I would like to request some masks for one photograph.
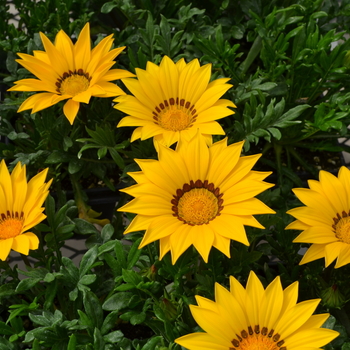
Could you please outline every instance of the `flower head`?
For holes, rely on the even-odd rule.
[[[255,274],[251,272],[245,289],[234,277],[230,276],[230,292],[219,284],[215,283],[215,302],[196,295],[197,306],[190,306],[193,317],[198,324],[205,332],[201,332],[189,334],[175,340],[175,342],[190,350],[250,350],[254,349],[265,350],[289,350],[316,349],[328,343],[338,336],[338,332],[320,327],[328,318],[329,314],[312,315],[319,303],[320,299],[309,300],[297,303],[298,291],[298,281],[292,284],[283,291],[279,276],[265,289]]]
[[[243,225],[264,228],[252,215],[256,214],[275,213],[258,199],[252,197],[274,185],[263,182],[269,172],[259,172],[251,170],[260,155],[240,157],[243,142],[238,143],[227,146],[227,138],[208,147],[199,133],[188,142],[180,140],[175,151],[160,144],[159,155],[159,160],[136,160],[142,171],[128,174],[136,180],[137,184],[122,191],[137,197],[118,210],[138,214],[130,224],[125,233],[141,230],[146,230],[140,248],[156,240],[160,240],[160,259],[170,250],[173,264],[192,243],[206,262],[212,245],[230,257],[230,239],[249,245]]]
[[[186,64],[183,58],[175,64],[169,57],[164,56],[159,66],[148,61],[146,70],[136,69],[137,79],[121,79],[125,85],[134,96],[127,95],[121,96],[114,100],[119,103],[114,107],[130,115],[120,121],[117,127],[128,126],[137,126],[133,133],[131,141],[138,139],[144,140],[153,137],[157,141],[167,146],[171,145],[178,141],[180,133],[182,138],[188,140],[194,136],[198,130],[206,137],[209,144],[211,143],[212,135],[224,135],[225,133],[220,124],[214,121],[235,113],[226,107],[236,107],[231,101],[219,98],[233,85],[225,84],[230,79],[222,78],[210,82],[211,70],[210,63],[201,67],[197,59]]]
[[[299,264],[304,264],[317,259],[325,257],[326,266],[328,266],[337,258],[335,269],[350,263],[350,170],[342,166],[337,177],[326,171],[320,171],[319,180],[308,180],[309,189],[299,188],[293,190],[294,193],[305,206],[292,209],[286,212],[298,219],[288,225],[286,229],[304,230],[293,242],[313,243],[307,251]]]
[[[41,212],[45,209],[41,207],[48,194],[48,189],[52,181],[45,182],[48,169],[45,169],[35,176],[27,183],[26,176],[26,167],[19,162],[17,163],[10,176],[10,174],[3,159],[0,164],[0,259],[5,260],[12,249],[22,254],[28,255],[30,249],[38,249],[39,240],[33,232],[26,232],[47,217]]]
[[[68,100],[63,107],[63,112],[72,125],[78,112],[80,103],[89,103],[91,96],[104,97],[114,97],[125,93],[117,86],[109,81],[134,76],[132,73],[119,69],[110,69],[115,63],[114,59],[122,52],[125,47],[120,47],[110,51],[113,41],[113,34],[105,38],[91,51],[89,22],[82,30],[75,45],[62,29],[56,36],[54,44],[41,32],[40,36],[46,51],[34,51],[34,56],[26,54],[17,54],[22,58],[16,61],[35,75],[39,79],[25,79],[15,82],[15,86],[8,91],[45,91],[31,96],[22,103],[18,112],[29,109],[34,113],[51,106],[63,100]]]

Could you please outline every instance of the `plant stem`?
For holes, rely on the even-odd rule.
[[[281,186],[283,182],[282,167],[281,157],[282,151],[282,146],[276,143],[273,144],[274,148],[276,157],[277,170],[278,178],[278,184]]]
[[[31,265],[30,261],[29,261],[27,256],[23,254],[21,254],[21,257],[26,266],[32,267],[31,266]]]

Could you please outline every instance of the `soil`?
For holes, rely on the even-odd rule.
[[[142,325],[132,325],[129,323],[121,323],[119,326],[120,331],[123,333],[126,338],[133,340],[133,339],[137,339],[141,340],[151,338],[154,334],[154,333],[149,327]]]

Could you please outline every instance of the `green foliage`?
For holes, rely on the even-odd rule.
[[[291,188],[305,185],[296,170],[308,171],[308,178],[318,177],[318,170],[301,156],[314,151],[338,152],[349,148],[333,142],[340,137],[348,138],[350,119],[350,40],[349,1],[294,0],[288,1],[248,0],[244,1],[220,0],[169,1],[133,0],[93,1],[70,0],[12,1],[18,14],[13,24],[8,1],[0,0],[0,11],[3,16],[0,25],[1,94],[0,115],[0,156],[13,168],[17,161],[27,165],[28,176],[33,176],[40,169],[49,167],[49,177],[54,179],[45,207],[46,220],[32,229],[40,240],[39,249],[30,252],[30,261],[24,255],[25,267],[14,266],[6,261],[0,263],[0,350],[34,349],[75,350],[180,350],[173,342],[178,337],[199,330],[188,306],[196,303],[195,294],[214,300],[215,282],[227,287],[230,274],[245,284],[250,270],[254,270],[266,286],[279,274],[284,287],[299,280],[301,300],[320,297],[323,291],[336,285],[344,297],[344,312],[349,312],[348,266],[338,270],[324,269],[317,262],[300,268],[300,250],[307,246],[293,243],[298,232],[284,229],[292,219],[284,212],[299,205],[291,193]],[[250,247],[232,241],[229,259],[213,248],[206,264],[191,247],[173,265],[168,253],[160,262],[158,242],[154,242],[141,249],[142,234],[138,232],[123,237],[122,232],[133,215],[116,213],[105,222],[88,205],[89,198],[82,188],[104,186],[115,192],[118,188],[135,183],[126,173],[140,170],[133,159],[157,159],[157,153],[151,140],[129,142],[132,128],[115,128],[123,115],[112,107],[112,99],[93,98],[88,105],[82,103],[75,123],[71,126],[62,113],[63,102],[33,114],[17,112],[18,108],[32,93],[5,92],[15,81],[33,77],[16,62],[18,52],[30,54],[43,48],[39,32],[43,32],[52,40],[61,28],[74,40],[87,20],[91,24],[92,42],[99,42],[105,35],[114,34],[114,47],[127,46],[127,50],[117,58],[116,69],[145,69],[148,61],[158,64],[165,54],[176,62],[183,57],[186,62],[196,58],[203,64],[212,64],[212,80],[227,77],[233,86],[223,97],[235,103],[234,114],[219,121],[225,130],[229,143],[245,140],[244,155],[262,153],[257,170],[275,171],[269,182],[277,182],[277,186],[261,195],[263,202],[276,210],[277,214],[258,217],[266,229],[246,228]],[[338,330],[341,336],[325,349],[347,350],[350,346],[349,322],[335,309],[322,302],[317,311],[333,313],[324,327]],[[62,254],[62,248],[71,237],[84,237],[86,250],[77,263]],[[116,207],[122,206],[129,198],[122,193]]]

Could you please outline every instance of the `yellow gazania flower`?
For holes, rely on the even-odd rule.
[[[40,36],[46,51],[34,51],[34,56],[26,54],[17,54],[22,58],[16,61],[36,76],[39,79],[25,79],[15,82],[15,86],[8,91],[47,91],[30,96],[22,104],[17,112],[29,109],[34,113],[51,106],[63,100],[68,100],[63,107],[63,112],[72,125],[82,103],[89,103],[91,96],[102,97],[114,97],[125,93],[116,85],[109,81],[135,76],[133,74],[121,69],[110,69],[115,63],[114,59],[122,52],[125,47],[120,47],[109,51],[113,42],[113,35],[106,37],[91,51],[89,22],[82,30],[75,45],[62,29],[56,36],[54,44],[41,32]]]
[[[299,188],[293,190],[294,193],[306,207],[300,207],[289,210],[288,213],[296,218],[297,220],[288,225],[286,229],[304,230],[293,242],[313,243],[307,251],[299,264],[304,264],[317,259],[324,257],[326,266],[328,266],[337,258],[335,269],[350,263],[350,170],[342,166],[337,177],[325,171],[320,171],[319,180],[308,180],[309,189]]]
[[[118,97],[114,101],[118,102],[115,108],[130,115],[123,118],[117,127],[130,126],[138,126],[132,134],[131,141],[138,139],[144,140],[153,137],[157,141],[169,147],[179,140],[179,134],[184,139],[188,140],[196,134],[198,129],[206,138],[209,145],[213,135],[224,135],[225,133],[220,124],[214,121],[235,113],[226,107],[236,107],[230,100],[219,99],[232,85],[226,84],[228,78],[217,79],[209,83],[211,72],[211,64],[201,66],[196,58],[186,65],[183,58],[175,64],[169,57],[164,56],[159,66],[148,61],[146,70],[136,69],[137,79],[121,79],[125,85],[134,96],[126,95]]]
[[[142,171],[128,174],[136,180],[137,184],[121,191],[137,197],[118,210],[138,214],[130,224],[125,233],[142,230],[146,230],[140,248],[156,240],[160,240],[160,259],[170,250],[173,264],[192,243],[206,262],[212,245],[230,258],[230,239],[249,245],[244,225],[262,228],[264,227],[251,215],[256,214],[275,213],[271,209],[257,199],[253,197],[273,185],[262,181],[271,173],[265,172],[250,171],[261,155],[240,157],[243,142],[238,143],[227,146],[227,139],[217,142],[211,146],[207,146],[203,137],[198,133],[188,143],[180,140],[175,151],[160,144],[159,153],[159,160],[136,160]]]
[[[42,171],[34,177],[27,183],[26,176],[26,167],[19,162],[17,163],[10,176],[10,173],[3,159],[0,164],[0,259],[5,261],[12,249],[22,254],[28,255],[30,249],[38,249],[39,241],[36,235],[31,232],[26,232],[47,217],[42,213],[44,209],[41,206],[48,194],[48,189],[52,181],[45,182],[48,168]]]
[[[328,343],[338,336],[338,332],[320,327],[328,318],[329,314],[312,315],[321,299],[309,300],[297,303],[298,293],[298,281],[283,290],[281,284],[279,276],[265,289],[255,274],[251,271],[245,288],[232,276],[230,276],[230,292],[219,284],[215,283],[215,302],[196,295],[198,306],[190,305],[191,312],[195,320],[204,332],[192,333],[176,339],[175,342],[188,349],[193,350],[250,350],[254,349],[267,350],[297,350],[312,349],[316,350]]]

